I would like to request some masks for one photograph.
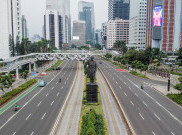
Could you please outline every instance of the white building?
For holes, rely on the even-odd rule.
[[[55,44],[60,47],[64,43],[68,44],[70,42],[71,38],[71,24],[70,7],[70,0],[46,0],[46,13],[54,12],[53,14],[55,15],[55,11],[56,13],[57,11],[57,19],[50,19],[53,20],[58,20],[58,22],[54,22],[55,26],[59,26],[54,30],[57,31],[58,29],[59,33],[58,36],[56,31],[55,36],[55,37],[59,37],[59,43],[57,39],[56,40]],[[49,39],[47,35],[47,31],[50,29],[47,30],[47,24],[50,24],[49,19],[45,18],[46,34],[46,39],[50,40]]]
[[[1,17],[0,24],[0,58],[6,59],[10,57],[9,46],[9,36],[12,35],[14,40],[14,43],[16,43],[17,36],[20,38],[18,39],[22,39],[21,20],[21,0],[0,0],[0,19]]]
[[[102,24],[102,47],[105,48],[107,44],[107,22],[103,23]]]
[[[119,19],[115,20],[109,20],[107,24],[107,44],[106,48],[108,49],[113,48],[114,44],[117,40],[121,40],[126,41],[126,44],[128,44],[129,36],[129,20],[126,20]]]
[[[147,0],[131,0],[130,3],[130,17],[129,34],[129,42],[128,47],[134,47],[139,50],[141,49],[145,49],[146,39],[146,24],[147,4]]]

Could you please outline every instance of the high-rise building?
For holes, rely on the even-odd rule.
[[[146,39],[146,22],[147,6],[147,0],[137,0],[133,1],[131,0],[130,3],[130,18],[129,35],[129,41],[128,48],[133,47],[139,50],[144,49],[145,49]]]
[[[108,11],[109,15],[108,13],[108,20],[115,20],[116,18],[125,20],[129,20],[130,3],[130,0],[109,0]]]
[[[56,40],[57,41],[52,41],[53,43],[55,42],[56,46],[59,48],[61,47],[63,43],[68,44],[70,44],[69,43],[71,39],[71,23],[70,6],[70,0],[46,0],[46,12],[47,14],[52,12],[53,13],[52,15],[51,14],[47,19],[45,15],[45,21],[46,35],[46,39],[51,39],[50,35],[47,33],[50,33],[50,30],[46,28],[48,28],[52,27],[47,25],[50,24],[49,19],[50,21],[50,16],[51,16],[54,14],[54,18],[59,22],[54,22],[55,26],[55,33],[54,32]],[[57,29],[59,32],[56,31]],[[56,38],[57,36],[59,39]],[[51,20],[53,20],[52,18]],[[55,13],[56,12],[58,13]]]
[[[94,41],[95,35],[95,19],[94,8],[94,4],[93,2],[89,2],[81,1],[78,3],[79,17],[78,16],[79,20],[85,21],[86,23],[86,40],[89,41]]]
[[[22,22],[22,38],[28,38],[28,33],[27,26],[27,22],[25,16],[23,15],[21,20]]]
[[[98,44],[102,46],[102,29],[97,29],[95,33],[95,36],[96,44]]]
[[[161,51],[168,52],[172,52],[178,50],[182,46],[182,2],[181,0],[148,0],[147,9],[147,20],[146,31],[147,29],[146,36],[146,47],[150,46],[160,48]]]
[[[107,23],[109,22],[104,22],[106,23],[102,23],[102,48],[106,48],[107,42]]]
[[[129,20],[126,20],[118,19],[116,20],[109,20],[107,24],[107,44],[106,48],[108,49],[113,48],[115,42],[118,40],[126,41],[126,44],[128,44],[129,36]]]
[[[1,58],[5,59],[10,57],[9,44],[9,38],[11,34],[13,41],[15,45],[17,38],[22,39],[21,21],[21,0],[1,0],[0,3],[0,20],[1,18],[0,25],[0,58]]]
[[[86,43],[86,25],[85,21],[73,21],[73,33],[72,44],[74,44],[78,46],[83,45]]]

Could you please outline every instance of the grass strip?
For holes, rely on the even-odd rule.
[[[9,92],[5,94],[1,97],[0,98],[0,106],[4,104],[14,97],[15,96],[17,95],[28,88],[29,87],[37,82],[37,80],[35,79],[31,79],[33,80],[28,81],[17,88],[12,90],[12,91]]]
[[[87,132],[83,130],[89,130],[90,129],[87,129],[91,125],[88,121],[88,119],[91,107],[95,112],[96,114],[96,123],[94,125],[96,126],[95,129],[98,133],[99,132],[99,135],[108,135],[107,127],[107,123],[105,117],[104,119],[104,115],[101,104],[100,90],[98,87],[98,103],[87,103],[86,96],[86,85],[88,81],[89,83],[89,77],[88,79],[86,74],[85,76],[84,89],[83,94],[83,98],[81,114],[80,118],[79,127],[79,135],[81,135],[85,132]],[[98,129],[98,125],[102,125],[103,123],[103,130],[99,131],[97,130]],[[87,123],[87,128],[85,129],[84,126],[86,121]],[[99,123],[101,124],[98,124]]]
[[[174,101],[175,102],[182,106],[182,94],[167,94],[167,98],[168,97]]]
[[[138,76],[136,77],[147,78],[146,76],[140,73],[134,72],[136,71],[133,71],[129,72],[133,75]]]
[[[45,71],[53,71],[53,69],[58,67],[63,61],[64,60],[61,60],[59,61],[48,69]]]

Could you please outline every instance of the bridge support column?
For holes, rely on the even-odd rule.
[[[19,79],[19,67],[17,67],[16,70],[16,79]]]
[[[29,73],[31,73],[31,63],[29,63]]]
[[[34,71],[36,71],[36,63],[34,61],[33,65],[34,63]]]

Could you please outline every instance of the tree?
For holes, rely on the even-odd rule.
[[[13,38],[11,34],[9,36],[9,44],[10,56],[13,57],[15,56],[15,50]]]
[[[114,47],[112,48],[114,48],[119,51],[120,51],[123,56],[127,51],[128,49],[126,45],[126,42],[121,40],[117,40],[114,44]]]
[[[101,50],[102,49],[100,44],[96,44],[95,47],[96,48],[99,50]]]
[[[108,53],[106,53],[105,57],[108,58],[112,58],[112,54]]]
[[[148,65],[152,62],[153,57],[153,53],[152,48],[150,45],[149,47],[147,47],[145,51],[146,61]]]

